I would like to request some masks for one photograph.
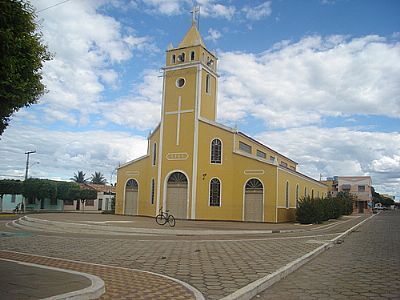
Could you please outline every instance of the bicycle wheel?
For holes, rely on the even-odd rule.
[[[174,227],[175,225],[175,219],[171,214],[168,218],[168,222],[171,227]]]
[[[167,221],[164,216],[165,215],[160,214],[156,216],[156,220],[157,224],[162,225],[164,225]]]

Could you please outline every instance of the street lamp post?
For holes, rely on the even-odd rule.
[[[28,151],[24,153],[27,155],[26,165],[25,176],[25,180],[29,179],[28,178],[29,162],[29,155],[37,152],[35,151]]]

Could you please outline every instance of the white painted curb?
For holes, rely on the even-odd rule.
[[[330,248],[340,239],[345,237],[364,223],[377,215],[374,214],[352,227],[338,236],[325,243],[319,247],[297,259],[280,268],[274,272],[249,284],[229,295],[220,300],[246,300],[251,299],[263,291],[299,268],[303,265],[308,262],[321,253]]]
[[[91,281],[91,286],[80,290],[75,291],[53,296],[46,298],[40,300],[61,300],[66,299],[70,300],[91,299],[97,299],[105,293],[105,286],[104,281],[100,278],[96,276],[90,274],[64,269],[57,268],[48,266],[30,263],[18,261],[17,260],[5,259],[1,258],[1,260],[12,262],[23,265],[45,269],[57,271],[71,274],[78,275],[85,277]]]

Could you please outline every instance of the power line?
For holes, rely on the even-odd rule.
[[[72,1],[70,0],[64,0],[64,1],[57,3],[53,5],[47,7],[43,9],[37,11],[36,13],[39,13],[54,7],[58,6],[67,2]]]

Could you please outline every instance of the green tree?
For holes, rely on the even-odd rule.
[[[73,182],[57,182],[57,199],[66,200],[75,200],[79,194],[80,190],[80,189],[79,185]]]
[[[104,176],[101,172],[95,172],[95,173],[91,175],[91,182],[95,184],[99,184],[104,185],[108,182],[107,181]]]
[[[46,199],[50,199],[53,205],[57,198],[57,183],[51,180],[43,179],[29,178],[23,182],[23,197],[34,200],[38,200],[42,202]]]
[[[78,171],[78,173],[74,173],[74,177],[70,178],[72,180],[77,183],[86,183],[87,181],[86,177],[85,179],[86,174],[82,171]]]
[[[22,194],[23,189],[22,182],[19,180],[12,180],[7,179],[3,180],[0,180],[0,197],[1,197],[5,194]]]
[[[36,103],[45,91],[45,86],[41,83],[42,77],[41,69],[42,71],[43,62],[52,59],[46,47],[41,41],[42,35],[37,29],[33,7],[27,1],[17,0],[8,0],[6,1],[0,1],[0,86],[0,135],[3,133],[9,122],[12,114],[21,108]]]

